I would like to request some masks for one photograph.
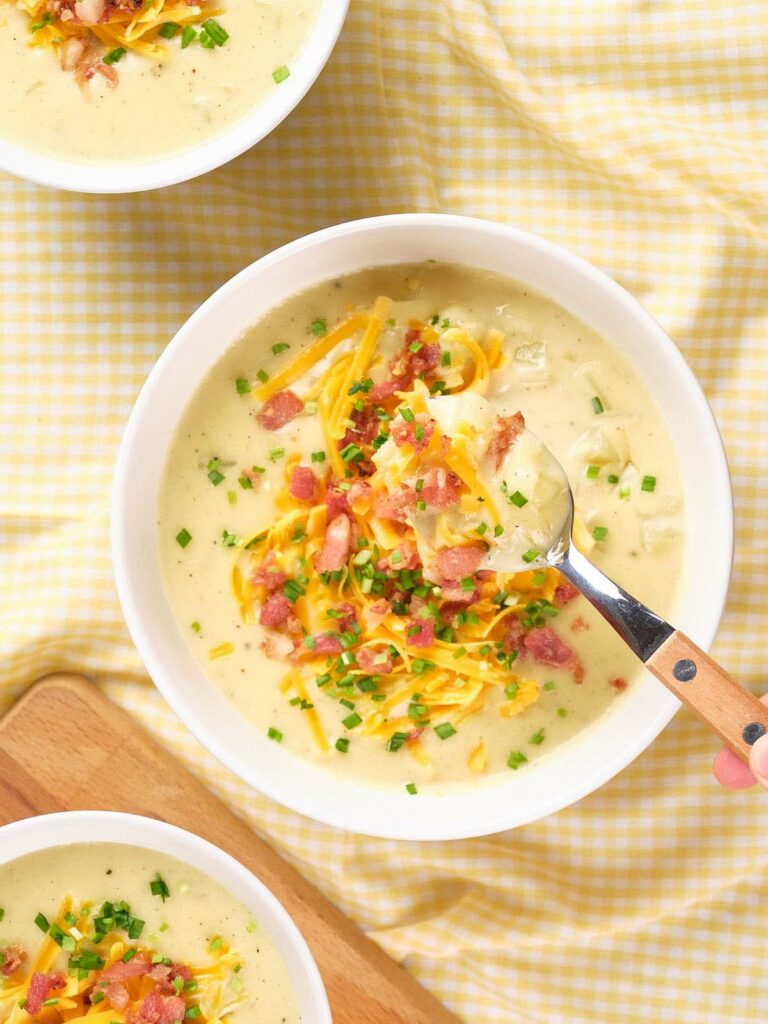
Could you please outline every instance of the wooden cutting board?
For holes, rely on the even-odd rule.
[[[0,825],[42,813],[80,809],[124,811],[154,817],[192,831],[228,851],[264,883],[290,913],[312,949],[326,985],[335,1024],[458,1024],[458,1019],[451,1014],[245,824],[232,813],[170,755],[159,747],[135,722],[82,677],[56,674],[37,682],[0,722]]]

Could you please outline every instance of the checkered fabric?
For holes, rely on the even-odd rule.
[[[434,844],[384,842],[335,832],[277,807],[235,779],[200,748],[153,689],[129,640],[115,596],[108,545],[109,488],[117,446],[133,400],[154,361],[179,325],[213,289],[265,251],[324,225],[368,215],[407,210],[460,212],[515,224],[561,243],[606,270],[641,300],[673,336],[709,396],[727,444],[736,492],[737,554],[730,602],[715,654],[755,691],[765,688],[765,625],[768,620],[768,199],[766,97],[768,6],[759,0],[354,0],[342,40],[315,88],[291,118],[255,150],[203,179],[152,194],[107,198],[59,194],[0,175],[0,460],[5,469],[0,495],[0,693],[7,704],[36,677],[59,668],[86,672],[261,830],[317,884],[468,1023],[735,1024],[762,1021],[768,1011],[768,795],[719,791],[708,770],[716,743],[685,711],[622,776],[570,809],[535,825],[487,839]]]

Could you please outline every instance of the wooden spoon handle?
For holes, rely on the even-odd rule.
[[[768,707],[737,682],[716,662],[680,631],[675,631],[651,656],[645,663],[651,672],[713,729],[734,752],[748,763],[750,746],[768,731]]]

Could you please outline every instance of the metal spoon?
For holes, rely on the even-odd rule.
[[[590,601],[652,673],[719,735],[722,740],[746,762],[749,758],[749,747],[768,731],[768,707],[764,705],[685,635],[621,588],[584,556],[574,544],[572,534],[574,514],[573,495],[564,470],[562,474],[568,498],[567,513],[559,536],[546,554],[541,555],[536,564],[554,566]],[[495,566],[500,571],[513,573],[533,568],[531,564],[500,564],[497,553]]]

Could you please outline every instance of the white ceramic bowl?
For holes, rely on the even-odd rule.
[[[262,102],[256,105],[247,116],[212,138],[193,148],[143,162],[107,163],[71,161],[36,152],[0,138],[0,169],[33,182],[67,191],[104,194],[131,193],[169,186],[204,174],[237,157],[263,139],[281,123],[308,92],[326,63],[338,38],[346,16],[349,0],[323,0],[314,26],[291,70],[291,75]]]
[[[236,860],[208,842],[189,832],[156,820],[130,814],[95,811],[76,811],[38,816],[0,827],[0,865],[34,852],[79,843],[118,843],[164,853],[194,867],[230,891],[264,927],[286,965],[297,999],[302,1024],[331,1024],[331,1013],[321,977],[307,944],[293,921],[270,891]]]
[[[336,774],[332,778],[256,732],[206,678],[180,635],[164,593],[158,554],[155,506],[168,446],[187,399],[228,346],[271,307],[315,283],[371,266],[430,259],[463,263],[500,272],[547,295],[624,351],[652,390],[677,445],[689,522],[678,626],[706,649],[714,638],[726,596],[732,557],[732,502],[727,466],[718,430],[702,392],[674,344],[643,308],[609,277],[567,251],[524,232],[476,219],[415,213],[365,220],[330,228],[287,245],[248,267],[207,300],[179,331],[150,374],[130,418],[118,462],[113,505],[113,554],[119,594],[130,631],[148,670],[166,699],[203,744],[234,772],[272,798],[312,818],[361,833],[405,839],[444,839],[489,834],[532,821],[570,804],[607,781],[641,753],[670,720],[679,705],[675,698],[649,675],[618,701],[596,724],[522,773],[510,773],[495,784],[476,786],[439,795],[423,791],[417,799]]]

